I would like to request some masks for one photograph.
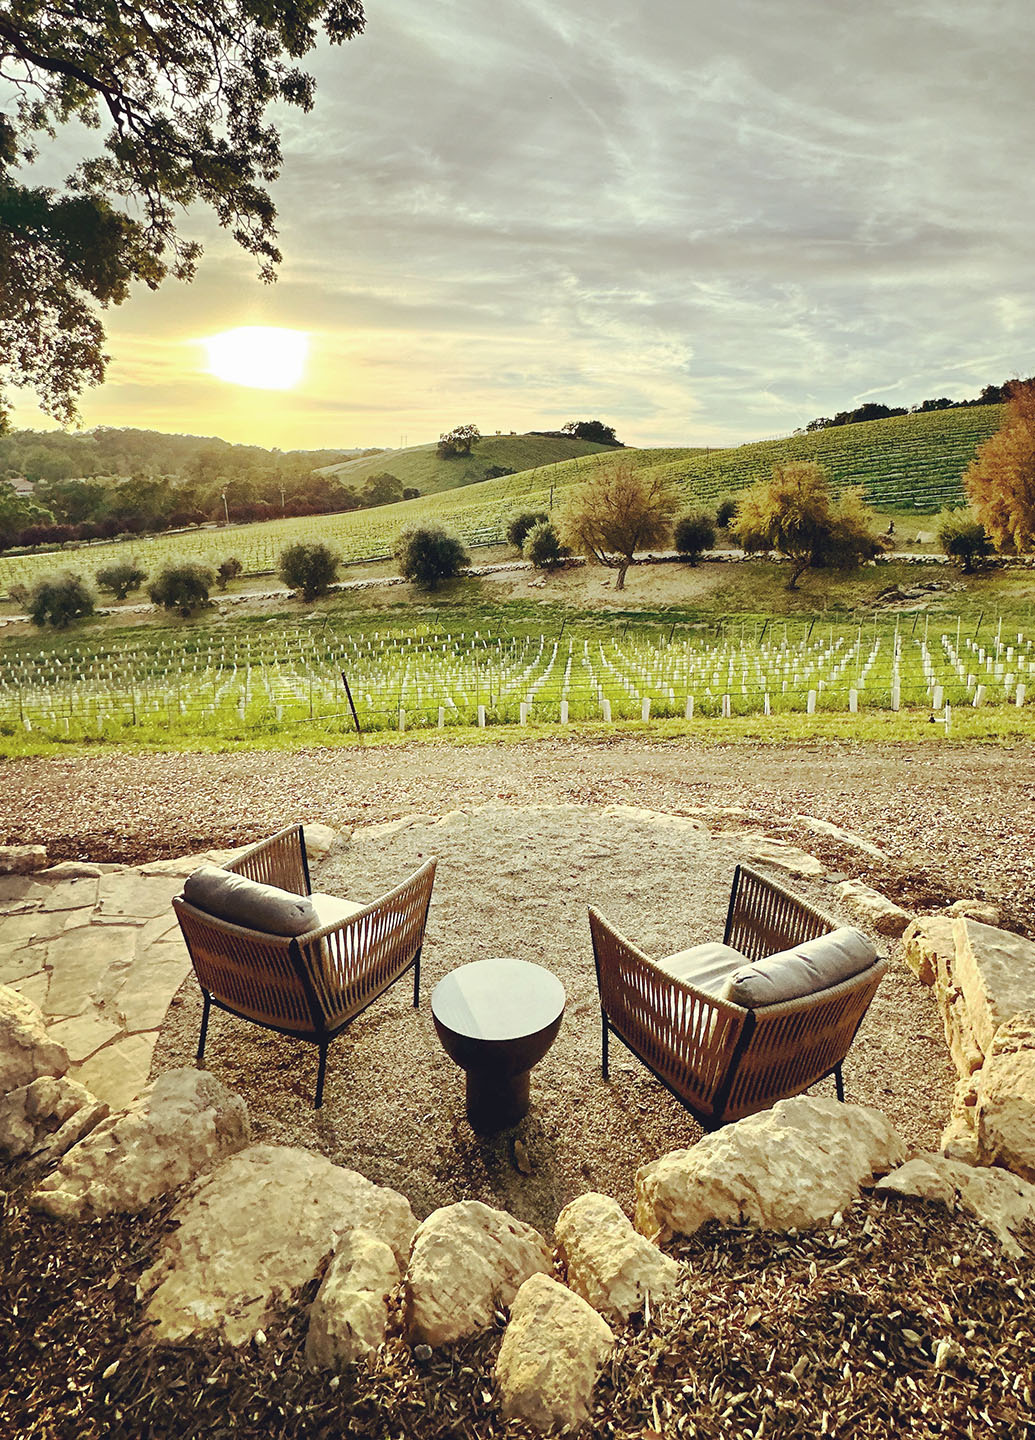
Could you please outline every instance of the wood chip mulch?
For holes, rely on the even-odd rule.
[[[1032,1437],[1035,1378],[1035,1277],[1031,1260],[1007,1261],[990,1237],[968,1220],[905,1200],[868,1198],[851,1208],[836,1227],[790,1236],[714,1226],[669,1248],[688,1267],[681,1300],[618,1330],[614,1359],[598,1383],[589,1434],[608,1440],[666,1440],[672,1437],[811,1437]],[[396,1329],[374,1363],[337,1375],[308,1373],[303,1360],[307,1312],[317,1280],[277,1307],[261,1339],[235,1352],[214,1341],[175,1348],[150,1344],[134,1288],[168,1224],[169,1201],[139,1215],[68,1227],[27,1213],[22,1192],[8,1196],[0,1255],[0,1435],[30,1440],[336,1440],[340,1437],[402,1437],[406,1440],[517,1440],[535,1433],[522,1424],[500,1420],[491,1372],[506,1316],[500,1311],[495,1330],[455,1347],[412,1353]]]

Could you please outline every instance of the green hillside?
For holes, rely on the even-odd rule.
[[[435,443],[380,453],[324,468],[320,473],[337,476],[342,482],[360,489],[369,476],[386,472],[396,477],[404,488],[418,488],[423,496],[484,481],[487,472],[495,468],[506,469],[516,473],[604,451],[613,454],[612,448],[570,437],[552,437],[533,434],[485,436],[475,444],[471,454],[444,460],[439,458]]]
[[[1000,427],[1004,406],[985,405],[902,416],[854,424],[713,452],[670,467],[673,476],[686,482],[698,499],[706,504],[769,475],[774,464],[795,460],[816,460],[828,469],[837,489],[861,484],[868,502],[877,509],[896,510],[911,507],[928,514],[963,500],[962,477],[978,446]]]
[[[606,449],[576,441],[542,440],[550,448],[568,444],[583,451],[570,459],[526,468],[516,474],[422,495],[415,500],[344,514],[328,514],[228,527],[208,527],[183,533],[135,538],[118,543],[118,558],[133,558],[152,575],[164,564],[189,560],[215,567],[230,554],[240,558],[247,574],[274,571],[283,546],[298,540],[323,540],[336,548],[346,562],[389,557],[402,527],[428,521],[442,523],[473,545],[502,542],[508,520],[517,509],[558,510],[566,488],[584,479],[598,466],[619,463],[664,470],[684,493],[687,506],[713,506],[716,500],[770,474],[774,463],[813,458],[828,467],[838,488],[862,484],[869,501],[876,509],[932,512],[963,499],[961,477],[979,444],[999,427],[1001,406],[980,406],[879,420],[718,451],[694,449]],[[0,592],[65,567],[90,576],[114,558],[111,543],[52,553],[0,556]],[[464,461],[438,462],[432,446],[371,457],[360,463],[399,474],[394,462],[403,456],[417,456],[420,466],[452,467]],[[482,466],[506,463],[501,445],[538,441],[540,437],[522,436],[485,440],[476,447],[475,460]],[[411,474],[405,483],[421,485]]]

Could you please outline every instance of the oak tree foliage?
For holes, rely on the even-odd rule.
[[[625,460],[596,469],[590,479],[573,488],[558,526],[561,539],[566,545],[603,565],[617,570],[615,589],[624,589],[626,574],[638,550],[665,544],[670,536],[672,519],[680,499],[669,481],[658,473],[635,468]]]
[[[337,44],[361,32],[364,22],[361,0],[121,0],[117,5],[85,0],[70,6],[51,0],[16,0],[0,8],[0,82],[18,98],[0,120],[0,421],[6,392],[15,385],[34,389],[46,411],[65,424],[74,420],[81,390],[103,379],[106,361],[99,309],[125,301],[134,281],[156,289],[167,276],[192,279],[202,249],[180,233],[182,211],[204,204],[258,262],[261,278],[271,280],[280,257],[270,185],[279,174],[282,158],[278,128],[266,118],[269,107],[287,103],[308,112],[314,103],[315,81],[295,63],[311,50],[321,29]],[[42,148],[73,121],[104,135],[59,187],[39,183],[31,168]]]
[[[437,448],[438,458],[447,459],[470,454],[475,443],[483,437],[475,424],[464,424],[456,427],[452,430],[441,435]]]

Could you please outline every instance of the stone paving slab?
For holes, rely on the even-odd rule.
[[[40,1005],[46,1025],[64,1043],[72,1062],[69,1074],[114,1110],[126,1106],[146,1083],[158,1032],[173,997],[190,971],[190,961],[170,902],[185,878],[205,857],[187,857],[143,867],[64,864],[26,876],[0,875],[0,984],[7,984]],[[223,858],[235,852],[212,852]]]

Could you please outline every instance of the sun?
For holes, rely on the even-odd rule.
[[[285,390],[295,387],[304,375],[309,346],[308,336],[305,332],[279,327],[246,326],[237,328],[206,338],[202,341],[208,353],[208,372],[225,381],[239,385],[258,388]]]

